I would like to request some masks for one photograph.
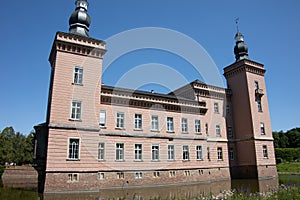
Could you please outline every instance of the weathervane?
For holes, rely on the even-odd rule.
[[[236,18],[235,20],[237,31],[238,33],[239,31],[238,23],[239,19],[240,18]]]

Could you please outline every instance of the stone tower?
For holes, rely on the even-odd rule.
[[[89,33],[90,18],[87,12],[88,2],[85,0],[76,0],[76,8],[69,20],[70,28],[69,33],[57,32],[53,44],[49,59],[51,67],[51,72],[49,92],[47,114],[46,122],[42,124],[35,126],[36,131],[35,160],[35,167],[39,174],[39,192],[45,192],[52,179],[58,179],[62,177],[53,177],[53,171],[70,171],[68,161],[75,162],[74,168],[77,170],[85,170],[81,168],[82,163],[79,160],[79,154],[85,154],[85,150],[78,151],[78,147],[83,141],[87,132],[99,132],[99,116],[100,102],[99,98],[101,90],[102,59],[105,52],[105,42],[89,37]],[[70,146],[75,150],[66,158],[65,153]]]
[[[238,31],[235,36],[236,43],[234,50],[236,61],[232,64],[224,68],[224,75],[227,81],[227,88],[231,91],[230,102],[232,114],[232,136],[229,140],[229,150],[236,153],[234,155],[230,160],[231,174],[232,178],[264,178],[277,177],[275,158],[271,125],[268,104],[266,88],[264,77],[266,71],[263,65],[257,62],[252,61],[248,59],[248,48],[244,41],[243,35]]]

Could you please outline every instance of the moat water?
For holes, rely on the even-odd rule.
[[[82,193],[54,194],[41,195],[36,192],[36,189],[26,190],[4,188],[0,188],[0,200],[14,200],[18,199],[27,200],[91,200],[118,199],[132,199],[136,200],[155,199],[193,199],[197,197],[213,194],[214,195],[234,189],[239,192],[252,193],[269,191],[282,184],[289,185],[296,185],[300,187],[300,175],[280,175],[279,179],[257,180],[242,180],[222,181],[205,184],[200,184],[173,186],[150,187],[146,188],[144,187],[127,189],[129,188],[123,188],[106,190],[102,190],[98,192],[88,193],[80,192]]]

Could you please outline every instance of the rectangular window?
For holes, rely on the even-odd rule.
[[[229,156],[230,160],[234,160],[234,151],[232,147],[229,149]]]
[[[136,180],[137,179],[141,179],[142,177],[142,172],[136,172],[135,175]]]
[[[104,178],[104,173],[102,172],[98,172],[98,178],[99,180],[103,180]]]
[[[73,82],[75,84],[82,84],[83,82],[83,68],[81,67],[76,66],[74,69],[74,73]]]
[[[263,158],[268,158],[268,154],[267,147],[266,145],[263,145]]]
[[[259,85],[258,81],[254,81],[255,90],[259,89]]]
[[[158,161],[159,159],[159,145],[152,145],[152,160],[154,161]]]
[[[81,108],[82,104],[81,101],[76,100],[72,100],[71,105],[71,117],[70,115],[71,120],[81,120]]]
[[[142,129],[142,115],[140,114],[135,114],[134,124],[134,128],[137,129]]]
[[[208,123],[205,124],[205,129],[206,135],[210,135],[208,133]]]
[[[69,144],[68,155],[68,159],[73,160],[79,160],[79,139],[71,138],[69,138]]]
[[[159,127],[158,126],[158,116],[151,116],[151,130],[154,131],[158,131]]]
[[[167,132],[174,132],[174,126],[173,117],[167,117]]]
[[[100,126],[101,127],[105,127],[106,125],[106,111],[105,110],[101,110],[100,113],[100,124],[99,122]]]
[[[176,176],[176,172],[174,171],[169,171],[169,176],[172,177]]]
[[[261,135],[265,135],[265,128],[264,123],[261,122],[260,125]]]
[[[68,176],[68,182],[78,182],[79,180],[79,174],[77,173],[69,173]]]
[[[217,150],[217,154],[218,160],[223,160],[222,147],[218,147]]]
[[[221,135],[220,125],[216,125],[216,136],[218,137],[222,136]]]
[[[210,149],[211,148],[207,147],[207,158],[210,162]]]
[[[103,160],[101,161],[105,160],[105,143],[99,143],[98,148],[98,160]]]
[[[197,145],[196,148],[196,159],[198,160],[202,160],[202,146],[201,145]]]
[[[168,160],[175,160],[175,150],[174,145],[168,145]]]
[[[117,172],[117,179],[124,179],[124,173],[122,172]]]
[[[182,132],[185,133],[189,132],[188,131],[187,119],[186,118],[182,118],[181,123]]]
[[[118,112],[116,118],[116,128],[124,129],[124,113]]]
[[[219,112],[219,105],[216,101],[214,104],[214,113],[218,114]]]
[[[257,99],[258,112],[262,112],[263,110],[262,111],[262,106],[261,99]]]
[[[195,122],[195,133],[201,133],[201,121],[198,119],[196,119]]]
[[[124,159],[124,143],[116,143],[116,160],[119,161],[123,161]]]
[[[226,115],[230,115],[231,113],[231,109],[229,104],[227,104],[226,107]]]
[[[156,177],[160,177],[160,172],[158,171],[154,171],[153,173],[153,177],[158,178]]]
[[[228,137],[231,137],[229,138],[233,137],[232,127],[230,126],[229,125],[227,129],[228,133]]]
[[[189,159],[189,146],[188,145],[184,145],[183,148],[183,160],[188,161]]]
[[[137,161],[141,161],[142,159],[142,144],[135,144],[135,151],[134,149],[135,155],[135,160]]]

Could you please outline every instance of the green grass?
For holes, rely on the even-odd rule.
[[[277,164],[277,171],[280,172],[300,172],[300,162],[287,162],[285,163],[281,163]]]

